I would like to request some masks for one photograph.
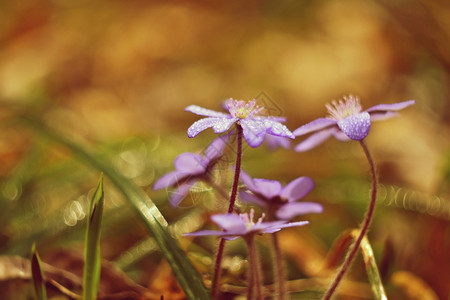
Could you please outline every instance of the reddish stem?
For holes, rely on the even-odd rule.
[[[363,149],[370,166],[371,173],[372,179],[372,189],[370,202],[363,223],[362,223],[360,232],[356,240],[346,258],[340,270],[336,276],[332,284],[328,290],[322,300],[329,300],[334,293],[340,282],[343,278],[350,265],[359,249],[361,242],[363,238],[367,232],[373,217],[375,207],[377,191],[377,182],[376,171],[374,163],[370,153],[364,141],[360,141],[360,145],[361,145]]]
[[[231,195],[230,196],[230,202],[229,206],[228,213],[232,213],[234,209],[235,202],[236,200],[238,187],[241,168],[242,150],[242,146],[243,132],[242,128],[238,123],[237,128],[237,153],[235,169],[234,178]],[[213,299],[218,299],[219,286],[219,282],[221,273],[221,265],[224,249],[225,244],[225,240],[221,238],[219,245],[215,263],[214,272],[214,277],[213,281],[211,294]]]
[[[285,299],[286,292],[285,287],[285,273],[283,264],[283,260],[280,247],[279,245],[278,236],[276,232],[272,233],[272,240],[275,259],[276,286],[278,294],[278,299],[283,300]]]

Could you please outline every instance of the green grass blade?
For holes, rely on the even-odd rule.
[[[386,295],[376,263],[373,252],[372,248],[366,236],[363,237],[360,247],[365,264],[366,271],[369,279],[370,285],[374,294],[374,299],[379,300],[386,300],[388,299]]]
[[[75,154],[93,167],[103,172],[117,189],[123,194],[125,198],[134,209],[153,236],[165,258],[171,266],[173,272],[184,291],[188,299],[210,299],[209,294],[204,285],[202,280],[180,247],[178,243],[172,236],[168,230],[168,224],[157,207],[144,191],[140,188],[132,181],[118,173],[112,168],[110,163],[94,156],[80,146],[68,139],[58,134],[49,128],[40,121],[29,117],[23,117],[19,120],[28,127],[53,141],[65,146]]]
[[[103,209],[104,198],[103,185],[103,174],[102,174],[94,194],[91,200],[89,213],[87,223],[84,253],[85,251],[85,259],[83,275],[83,300],[95,300],[97,297],[98,288],[100,277],[100,244],[101,228]]]
[[[39,300],[45,300],[48,298],[47,297],[44,278],[43,273],[41,266],[41,261],[38,253],[36,250],[35,245],[33,242],[32,250],[31,267],[32,279],[34,287],[35,295],[36,299]]]

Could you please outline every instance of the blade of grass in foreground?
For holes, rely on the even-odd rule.
[[[373,252],[372,248],[366,236],[362,240],[360,248],[362,252],[362,254],[365,264],[366,271],[369,279],[370,285],[374,294],[374,298],[378,300],[386,300],[388,299],[386,295],[376,263]]]
[[[376,263],[372,248],[366,236],[365,235],[361,242],[360,248],[365,264],[365,266],[369,281],[375,300],[387,300],[387,298],[381,278]],[[350,229],[352,230],[347,230],[342,233],[339,236],[333,244],[332,248],[329,253],[326,263],[327,268],[334,268],[338,263],[353,240],[356,239],[359,233],[359,229]]]
[[[100,277],[100,242],[101,228],[103,209],[104,198],[103,187],[103,174],[102,174],[94,194],[91,200],[89,212],[89,217],[87,221],[86,235],[84,249],[84,256],[85,258],[83,276],[83,300],[94,300],[97,298],[97,294]]]
[[[210,299],[209,294],[204,285],[200,277],[180,247],[177,241],[173,238],[168,230],[168,224],[157,207],[144,191],[133,182],[115,171],[108,162],[94,156],[77,144],[50,129],[39,120],[25,116],[22,116],[18,121],[51,140],[65,146],[75,154],[93,167],[103,172],[123,195],[134,209],[151,233],[160,248],[162,253],[172,268],[173,272],[184,291],[188,299]]]
[[[43,279],[43,274],[41,266],[41,261],[39,256],[36,250],[35,244],[33,242],[32,249],[31,270],[32,275],[32,279],[34,287],[35,295],[37,300],[46,300],[47,298],[44,277]]]

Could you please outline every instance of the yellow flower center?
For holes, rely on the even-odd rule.
[[[229,111],[232,117],[238,118],[241,119],[250,118],[256,115],[261,112],[264,108],[259,106],[256,106],[256,100],[252,100],[247,102],[240,100],[235,100],[231,98],[225,102],[227,103],[225,104]]]

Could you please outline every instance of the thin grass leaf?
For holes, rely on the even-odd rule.
[[[47,298],[46,290],[45,286],[45,282],[41,265],[41,261],[38,253],[36,250],[35,244],[33,242],[32,248],[31,269],[33,285],[34,285],[35,296],[37,300],[46,300]]]
[[[37,119],[27,116],[23,116],[18,120],[23,124],[51,140],[65,146],[83,160],[93,167],[103,172],[110,180],[115,187],[121,192],[152,234],[161,250],[162,253],[170,265],[180,285],[183,289],[188,299],[210,299],[210,296],[204,285],[202,280],[179,245],[177,241],[173,238],[168,229],[168,224],[157,207],[144,191],[133,182],[127,178],[118,173],[112,168],[110,163],[92,155],[80,146],[53,131]]]
[[[91,200],[89,212],[89,217],[87,223],[84,252],[85,260],[83,274],[83,299],[88,300],[95,300],[97,297],[98,288],[100,277],[100,244],[101,228],[103,209],[104,198],[103,185],[103,174],[102,174],[94,194]]]
[[[379,300],[387,300],[387,298],[378,269],[373,252],[372,248],[366,236],[363,237],[360,247],[365,264],[365,266],[371,288],[374,295],[374,299]],[[359,229],[349,229],[340,234],[334,243],[329,253],[325,262],[325,266],[328,268],[333,268],[337,266],[339,262],[345,255],[346,250],[351,244],[352,240],[355,240],[359,234]]]
[[[370,285],[374,294],[374,298],[378,300],[386,300],[388,299],[385,292],[374,256],[372,248],[366,236],[364,236],[361,243],[360,247],[365,264],[366,271],[369,279]]]

